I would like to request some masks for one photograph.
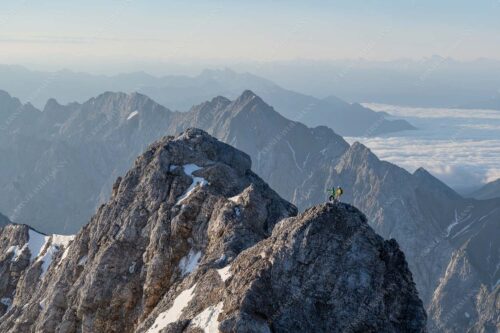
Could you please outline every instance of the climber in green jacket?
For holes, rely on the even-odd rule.
[[[335,202],[336,195],[336,191],[335,187],[331,187],[333,188],[327,190],[327,193],[329,193],[329,199],[328,197],[329,202]]]

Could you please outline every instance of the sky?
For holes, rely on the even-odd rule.
[[[441,1],[418,0],[404,1],[323,1],[311,0],[307,1],[283,0],[226,1],[110,0],[69,1],[65,0],[8,0],[0,2],[0,63],[34,65],[56,68],[61,67],[77,68],[83,65],[136,62],[167,61],[187,62],[270,61],[301,59],[353,59],[388,60],[402,58],[418,58],[436,55],[464,60],[483,58],[500,59],[500,0],[456,1],[445,0]]]

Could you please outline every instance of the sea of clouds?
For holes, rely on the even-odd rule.
[[[405,119],[419,129],[386,135],[378,137],[351,137],[345,138],[350,142],[358,141],[363,143],[382,159],[396,164],[412,172],[422,166],[455,189],[462,191],[475,188],[487,182],[500,178],[500,111],[492,110],[480,110],[436,108],[420,108],[378,104],[363,104],[377,111],[383,111],[395,118]]]

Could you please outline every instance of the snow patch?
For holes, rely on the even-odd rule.
[[[292,155],[296,168],[301,172],[303,171],[300,167],[297,161],[296,157],[296,153],[295,151],[288,140],[286,140],[286,142],[289,148],[292,153]]]
[[[219,323],[218,318],[219,315],[222,311],[223,305],[222,301],[215,306],[211,306],[206,309],[199,314],[194,318],[192,319],[191,324],[192,326],[200,328],[206,333],[215,333],[219,332],[218,327]]]
[[[48,240],[49,240],[50,236],[47,236],[39,233],[31,229],[29,229],[29,239],[27,245],[30,251],[30,256],[31,254],[30,260],[32,260],[40,255],[45,247]]]
[[[0,303],[4,305],[9,309],[12,304],[12,299],[5,297],[0,299]]]
[[[309,152],[306,157],[306,158],[303,163],[302,167],[305,168],[307,164],[308,160],[309,162],[310,153],[311,152]]]
[[[497,208],[495,209],[489,213],[487,215],[483,216],[476,221],[476,220],[473,221],[469,224],[464,227],[453,236],[453,238],[455,238],[461,235],[468,230],[471,226],[477,222],[478,223],[479,223],[494,213],[499,209]]]
[[[239,216],[237,217],[241,216],[241,208],[239,207],[235,207],[234,209],[236,216]]]
[[[135,261],[129,266],[128,270],[130,274],[133,274],[135,271],[136,263]]]
[[[458,225],[459,223],[458,214],[457,216],[457,211],[455,208],[455,219],[447,228],[447,233],[445,237],[449,237],[450,233],[454,226]]]
[[[454,235],[452,238],[455,238],[459,236],[468,230],[470,227],[471,226],[476,222],[474,220],[473,222],[467,225]]]
[[[29,232],[29,239],[27,245],[30,251],[30,260],[36,259],[36,262],[42,262],[42,270],[41,277],[43,277],[50,266],[55,255],[63,248],[65,249],[61,257],[62,261],[67,255],[69,246],[71,241],[74,240],[75,235],[57,235],[55,234],[50,236],[44,235],[30,229]]]
[[[186,290],[181,292],[175,299],[171,308],[164,312],[160,313],[153,324],[146,333],[159,333],[162,329],[166,327],[171,323],[176,322],[180,317],[184,308],[187,306],[193,297],[196,284],[194,286]]]
[[[132,112],[131,112],[127,118],[127,120],[130,120],[138,115],[140,113],[136,110]]]
[[[41,261],[42,263],[41,267],[42,269],[41,277],[42,279],[50,266],[52,262],[53,257],[56,255],[59,250],[59,248],[53,245],[51,245],[45,252],[43,256],[42,256],[37,259],[37,262]]]
[[[219,275],[224,282],[232,276],[232,274],[230,272],[231,265],[227,265],[227,266],[221,269],[218,269],[217,271]]]
[[[179,263],[179,267],[181,271],[181,274],[183,277],[193,272],[197,267],[201,256],[201,252],[199,251],[195,252],[195,251],[191,249],[188,254],[188,255],[182,258]]]
[[[198,185],[198,184],[202,187],[206,185],[208,185],[208,183],[203,177],[199,177],[193,176],[193,173],[203,168],[201,167],[200,167],[195,164],[187,164],[183,166],[183,169],[186,174],[191,177],[193,181],[192,182],[190,186],[181,197],[177,200],[176,205],[180,204],[192,194]]]
[[[12,257],[11,261],[15,261],[14,262],[18,260],[20,255],[24,249],[24,246],[21,250],[18,245],[14,245],[14,246],[9,247],[6,253],[7,254],[14,252],[14,256]]]
[[[46,298],[43,298],[39,303],[40,308],[43,310],[45,309]]]
[[[222,254],[221,257],[220,257],[214,262],[217,264],[219,264],[225,262],[227,258],[225,254]]]

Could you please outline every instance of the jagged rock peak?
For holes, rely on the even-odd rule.
[[[150,103],[157,104],[154,100],[147,96],[137,92],[128,93],[120,92],[114,92],[108,91],[103,93],[96,97],[94,97],[87,101],[86,103],[102,105],[113,103],[127,103],[135,105],[142,105]]]
[[[170,136],[164,137],[150,146],[150,148],[143,156],[149,155],[152,153],[157,153],[157,149],[161,149],[168,155],[170,164],[177,165],[192,163],[196,162],[202,166],[208,166],[218,161],[233,167],[241,176],[250,171],[251,167],[251,159],[247,154],[231,146],[216,139],[203,130],[195,128],[189,128],[175,137]],[[140,157],[137,161],[141,161]]]
[[[265,105],[265,102],[256,94],[252,91],[250,90],[245,90],[235,101],[235,103],[240,104],[245,104],[253,101],[255,103],[259,103],[257,104],[264,103]]]
[[[423,187],[427,187],[427,191],[439,192],[449,198],[456,200],[460,200],[461,196],[452,189],[438,179],[423,167],[419,167],[413,174],[413,176],[418,183],[419,186]]]
[[[137,331],[158,332],[193,332],[200,329],[206,332],[269,332],[425,332],[426,316],[422,303],[418,296],[403,254],[394,240],[385,241],[368,226],[365,216],[352,206],[324,204],[312,208],[298,216],[282,220],[274,229],[271,236],[243,252],[232,262],[189,283],[184,284],[180,291],[173,293],[163,312],[159,313],[154,322],[148,321]]]
[[[139,325],[148,325],[150,316],[154,320],[173,294],[185,284],[200,280],[207,272],[231,263],[238,254],[271,234],[274,225],[282,219],[297,214],[297,208],[281,198],[250,170],[250,160],[247,155],[209,136],[201,130],[190,129],[176,137],[165,137],[154,144],[136,160],[135,166],[114,184],[112,197],[108,203],[100,207],[88,225],[81,230],[68,248],[67,255],[48,266],[44,275],[29,259],[21,271],[12,265],[10,258],[0,256],[0,265],[8,275],[22,276],[14,279],[7,293],[11,300],[0,321],[0,332],[70,332],[75,331],[96,332],[136,332]],[[13,244],[0,244],[0,254],[6,252]],[[0,241],[4,236],[5,229],[0,229]]]
[[[404,256],[395,240],[385,241],[368,226],[365,216],[352,206],[344,204],[323,204],[311,208],[296,217],[285,219],[276,226],[271,236],[240,255],[230,268],[234,276],[227,287],[222,310],[225,318],[220,325],[224,332],[242,331],[265,332],[425,332],[426,314],[418,295]],[[265,330],[258,329],[267,326]]]
[[[44,109],[44,111],[49,110],[56,108],[60,108],[62,105],[54,98],[50,98],[46,103]]]
[[[223,96],[217,96],[212,99],[212,100],[204,102],[199,105],[193,107],[192,110],[195,109],[204,109],[208,111],[209,112],[213,112],[213,110],[221,110],[225,108],[230,104],[231,104],[231,100]]]
[[[357,141],[351,145],[351,150],[355,152],[362,152],[368,154],[372,154],[371,150],[367,147],[361,143]]]
[[[342,157],[339,163],[336,168],[339,170],[346,168],[351,167],[359,168],[371,163],[379,161],[376,155],[372,153],[372,151],[364,145],[358,142],[354,142]]]
[[[226,104],[226,105],[230,103],[231,101],[227,98],[223,96],[215,96],[210,102],[210,103],[215,104]]]

